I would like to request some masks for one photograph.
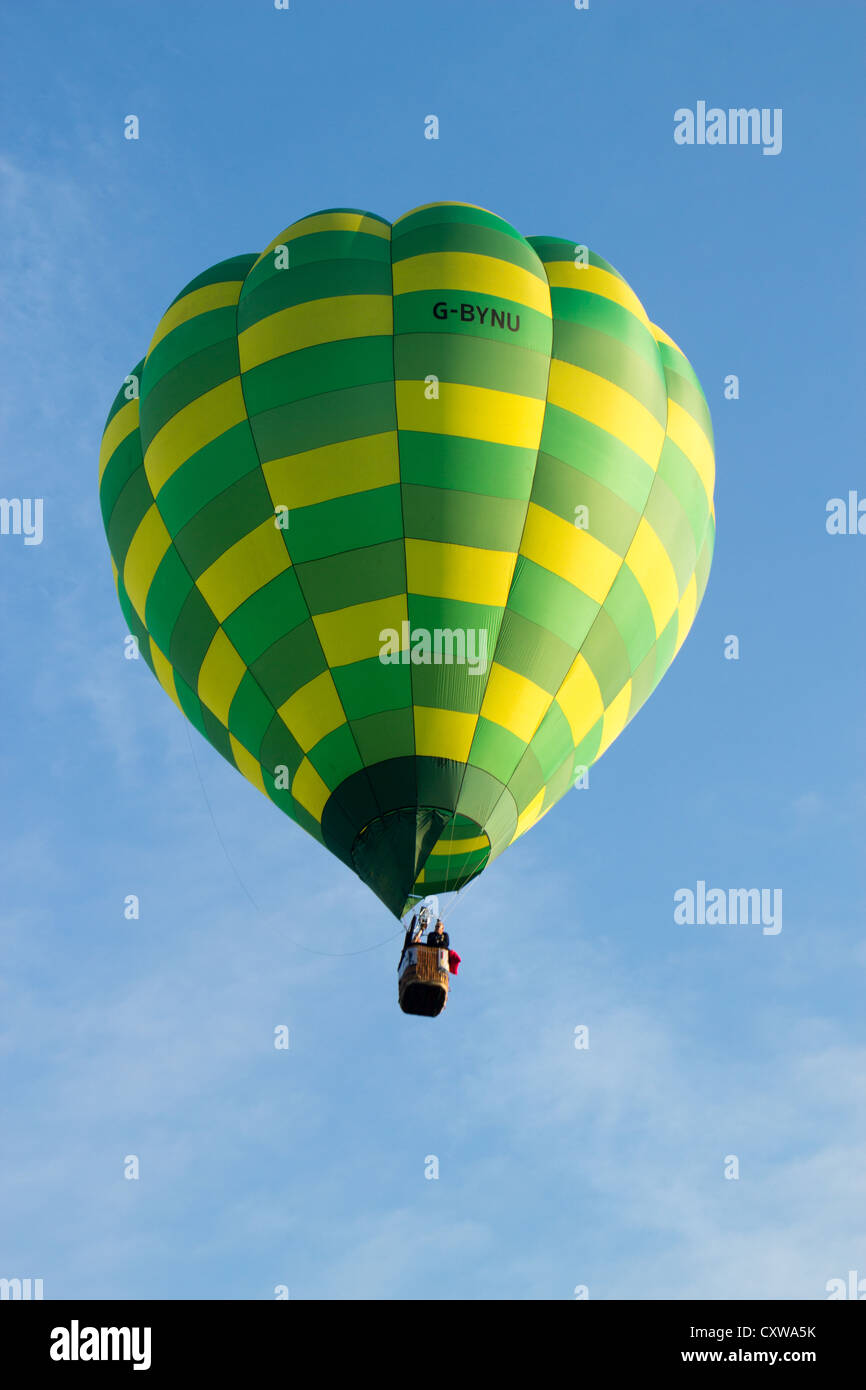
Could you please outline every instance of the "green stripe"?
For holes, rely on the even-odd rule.
[[[238,331],[242,332],[276,312],[320,299],[352,295],[391,295],[390,265],[362,259],[338,260],[318,262],[287,271],[272,268],[269,277],[258,284],[255,289],[243,293],[238,305]]]
[[[142,394],[140,410],[140,432],[143,449],[145,453],[156,435],[163,426],[192,402],[218,386],[239,375],[237,343],[233,340],[213,344],[172,369],[150,388],[147,395]],[[145,366],[145,380],[149,376]]]
[[[326,392],[256,415],[250,421],[260,458],[263,463],[282,457],[288,452],[299,453],[367,435],[382,433],[397,427],[393,383],[387,382]]]
[[[472,254],[506,262],[526,270],[542,283],[546,283],[546,277],[538,257],[529,244],[513,234],[513,228],[506,232],[502,228],[447,221],[408,228],[397,227],[392,238],[392,260],[394,264],[420,255],[449,253]]]
[[[243,374],[243,392],[248,413],[252,417],[274,408],[319,395],[325,382],[332,391],[376,383],[393,382],[393,351],[391,337],[374,336],[343,340],[291,352],[263,363]]]
[[[499,391],[543,401],[547,393],[549,362],[547,354],[527,349],[514,342],[489,339],[480,347],[478,340],[481,334],[458,335],[454,333],[403,333],[399,331],[393,346],[395,375],[398,380],[415,380],[422,384],[431,375],[436,377],[441,387],[447,382]],[[388,339],[389,354],[392,341]]]
[[[257,254],[253,253],[230,258],[214,265],[190,281],[171,303],[170,307],[178,303],[190,294],[197,290],[213,284],[243,281],[257,258]]]
[[[407,484],[402,487],[403,514],[402,527],[407,537],[501,551],[517,551],[524,524],[526,506],[523,500],[451,492],[448,488],[423,487]]]
[[[347,597],[354,604],[369,602],[406,592],[406,578],[404,542],[400,539],[375,545],[363,551],[363,567],[359,568],[358,551],[350,551],[297,565],[298,577],[311,614],[334,612],[347,606]]]
[[[105,430],[119,410],[129,403],[130,397],[126,394],[129,388],[128,383],[129,378],[134,377],[140,383],[144,360],[142,358],[131,371],[118,391],[115,397],[106,419]]]
[[[566,462],[573,460],[579,464],[581,472],[599,481],[636,512],[642,513],[655,475],[653,469],[634,451],[601,428],[561,407],[548,403],[545,413],[541,447],[547,453]]]
[[[202,351],[219,343],[227,341],[234,345],[235,361],[237,367],[236,331],[236,306],[232,305],[208,311],[180,324],[162,339],[148,356],[141,386],[141,396],[145,396],[173,370]]]
[[[115,450],[106,464],[100,488],[100,502],[104,525],[108,528],[116,505],[127,484],[138,469],[142,468],[143,460],[139,434],[136,429],[126,437]]]
[[[609,263],[582,242],[559,238],[542,236],[532,236],[526,239],[544,263],[566,262],[575,263],[576,247],[586,247],[588,264],[608,272],[626,284],[625,278]]]

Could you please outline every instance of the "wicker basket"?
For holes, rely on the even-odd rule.
[[[448,951],[418,943],[407,948],[399,979],[399,1003],[403,1012],[430,1017],[437,1016],[446,1005],[449,987],[449,972],[447,967]]]

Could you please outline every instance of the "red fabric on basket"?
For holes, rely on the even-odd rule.
[[[449,971],[456,977],[458,973],[458,968],[461,961],[461,958],[457,952],[453,950],[449,950],[448,954],[449,960]]]

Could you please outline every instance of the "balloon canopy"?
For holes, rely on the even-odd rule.
[[[707,582],[714,538],[712,429],[706,401],[690,364],[614,268],[580,243],[552,237],[524,237],[500,217],[469,204],[439,203],[412,210],[392,224],[373,213],[344,209],[317,212],[290,225],[262,252],[225,260],[193,279],[164,313],[144,357],[125,380],[109,414],[100,455],[101,502],[122,610],[156,678],[190,721],[243,775],[368,884],[396,916],[426,894],[460,889],[542,817],[608,747],[652,692],[686,637]]]

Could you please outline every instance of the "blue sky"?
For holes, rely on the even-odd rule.
[[[824,1298],[827,1280],[866,1270],[863,816],[866,805],[862,599],[866,537],[827,535],[826,501],[866,487],[862,453],[863,119],[858,105],[865,18],[854,4],[626,2],[441,0],[434,6],[294,0],[283,14],[263,0],[73,6],[34,0],[0,19],[7,71],[0,96],[0,496],[45,498],[42,545],[0,535],[2,853],[0,875],[0,1277],[43,1278],[45,1297],[271,1298],[281,1284],[296,1298],[570,1299],[582,1284],[592,1298]],[[223,257],[260,249],[294,219],[324,206],[363,206],[389,218],[437,198],[481,203],[529,234],[571,236],[612,261],[690,358],[704,385],[716,427],[718,542],[705,603],[674,668],[589,778],[468,890],[448,922],[464,963],[446,1013],[433,1025],[398,1012],[392,921],[369,891],[241,779],[179,716],[142,663],[127,662],[97,500],[96,459],[106,410],[168,303],[195,273]],[[674,110],[697,104],[783,108],[783,152],[674,144]],[[676,925],[672,894],[702,879],[714,886],[782,888],[783,929]],[[140,116],[141,140],[123,140],[127,114]],[[141,919],[125,921],[122,901],[139,894]],[[740,376],[740,399],[723,399],[726,374]],[[439,141],[422,138],[427,114],[440,117]],[[727,635],[740,637],[740,661],[723,659]],[[139,1181],[122,1176],[127,1154],[139,1156]],[[289,1051],[272,1046],[277,1025],[290,1027]],[[574,1049],[576,1026],[589,1026],[589,1050]],[[739,1158],[739,1180],[725,1180],[726,1155]]]

